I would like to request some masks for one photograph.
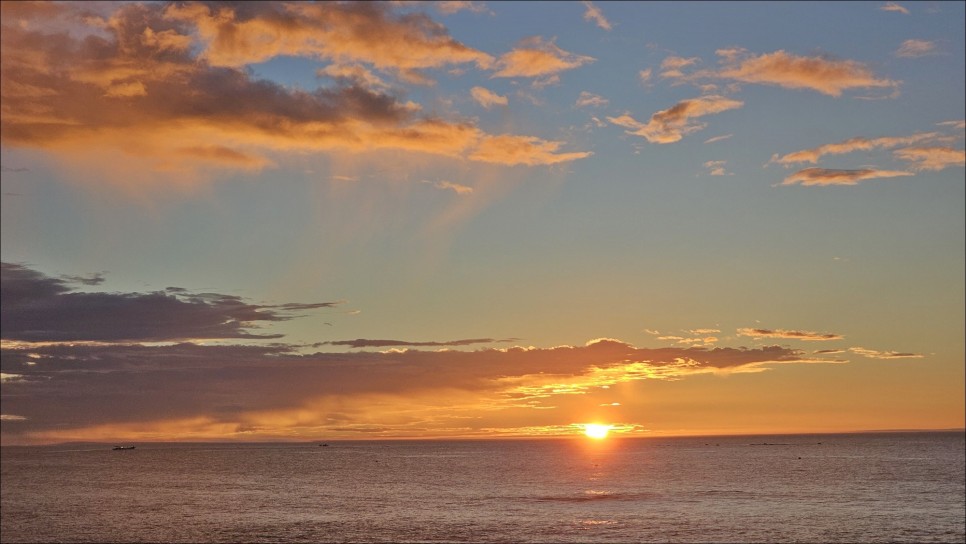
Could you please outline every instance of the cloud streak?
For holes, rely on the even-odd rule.
[[[692,120],[702,117],[742,107],[744,102],[717,95],[710,95],[682,101],[668,109],[659,111],[653,114],[647,123],[642,123],[627,114],[616,117],[606,117],[611,123],[628,129],[626,133],[643,137],[650,143],[664,144],[673,143],[679,141],[686,135],[704,129],[707,125]]]
[[[375,347],[379,348],[388,347],[447,347],[500,342],[510,342],[514,339],[497,340],[490,338],[480,338],[478,339],[466,339],[446,341],[415,341],[393,340],[363,339],[331,341],[325,342],[319,345],[346,346],[352,348],[364,348]]]
[[[596,24],[600,28],[608,31],[612,29],[612,25],[605,17],[600,9],[590,1],[584,0],[583,4],[585,8],[585,12],[583,16],[584,20],[590,21]]]
[[[914,172],[870,169],[839,169],[807,168],[791,174],[780,185],[790,185],[799,184],[809,186],[856,185],[862,181],[870,179],[877,179],[908,176],[913,176]]]
[[[750,328],[742,328],[737,330],[737,335],[749,337],[756,339],[766,338],[789,339],[793,339],[807,341],[819,341],[842,340],[844,336],[832,333],[821,333],[809,331],[774,329]]]
[[[794,164],[805,163],[816,164],[824,156],[846,154],[858,151],[868,151],[876,149],[885,149],[944,139],[948,138],[936,132],[930,132],[901,137],[883,137],[870,139],[862,137],[858,137],[831,144],[826,144],[815,148],[797,151],[781,156],[774,154],[769,162],[789,167]]]
[[[496,105],[506,106],[509,103],[507,97],[499,95],[483,87],[476,86],[471,89],[471,95],[475,101],[485,108],[489,108]]]
[[[901,160],[908,162],[917,170],[937,171],[956,166],[963,167],[966,163],[966,151],[947,147],[930,146],[928,147],[912,147],[895,150],[893,156]]]
[[[704,166],[708,171],[708,175],[715,176],[727,176],[734,175],[733,173],[727,172],[726,167],[727,161],[721,160],[714,160],[710,161],[705,161]]]
[[[880,359],[887,359],[923,358],[923,355],[909,352],[883,351],[868,349],[860,347],[851,347],[849,351],[867,358]]]
[[[908,9],[894,2],[887,2],[886,4],[880,7],[881,10],[886,11],[902,13],[902,14],[909,15],[910,13]]]

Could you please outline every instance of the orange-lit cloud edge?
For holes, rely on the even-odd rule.
[[[92,154],[122,154],[138,161],[144,170],[179,174],[182,179],[200,179],[204,173],[219,170],[253,171],[273,166],[272,153],[357,152],[387,149],[500,165],[550,165],[589,157],[590,151],[563,151],[564,143],[524,134],[489,134],[467,118],[421,113],[421,105],[401,98],[401,92],[371,70],[406,83],[433,84],[424,71],[468,64],[493,72],[493,77],[541,77],[574,68],[592,59],[564,52],[549,41],[534,38],[498,58],[459,43],[427,16],[401,16],[385,3],[334,4],[259,3],[218,8],[200,4],[125,4],[102,16],[79,4],[3,3],[3,145],[43,149],[71,162]],[[335,81],[312,92],[287,88],[251,77],[242,67],[281,55],[307,56],[331,62],[318,73]],[[486,106],[506,100],[479,87],[473,94]]]
[[[578,436],[589,422],[611,425],[614,436],[647,436],[657,434],[636,417],[623,412],[618,391],[635,382],[684,380],[703,375],[725,376],[766,372],[778,365],[847,364],[851,356],[880,360],[919,360],[924,355],[843,345],[843,334],[784,329],[738,328],[733,336],[833,344],[832,348],[810,351],[786,345],[716,347],[721,329],[695,328],[684,332],[698,336],[702,345],[643,348],[617,339],[599,338],[580,345],[545,347],[521,346],[518,339],[481,338],[429,341],[355,339],[307,346],[284,343],[279,335],[254,333],[259,327],[343,304],[326,302],[255,305],[236,297],[211,293],[195,294],[174,287],[156,293],[110,293],[79,291],[79,285],[97,285],[103,277],[50,277],[22,265],[3,263],[2,347],[3,439],[4,444],[74,441],[287,440],[390,438],[453,438]],[[348,348],[348,352],[315,351],[324,345]]]
[[[536,135],[486,132],[474,119],[456,114],[424,113],[422,105],[405,98],[405,85],[434,85],[434,74],[475,69],[494,78],[525,78],[537,87],[556,81],[564,73],[596,61],[591,57],[561,50],[552,39],[536,36],[520,41],[511,51],[491,54],[462,44],[425,13],[407,12],[404,3],[254,3],[231,6],[199,4],[44,4],[8,2],[2,4],[2,145],[43,150],[67,164],[95,170],[98,178],[126,183],[191,185],[223,172],[254,172],[273,167],[287,154],[341,154],[387,150],[497,166],[551,166],[591,157],[592,151],[568,149],[568,142]],[[653,144],[672,144],[708,126],[697,119],[744,107],[744,101],[732,97],[746,83],[820,93],[835,99],[857,90],[881,93],[853,98],[889,98],[897,96],[902,82],[877,75],[863,63],[786,52],[754,53],[740,47],[716,50],[719,67],[703,69],[701,58],[666,57],[659,76],[672,85],[695,85],[702,94],[653,113],[646,123],[631,111],[606,119]],[[911,176],[917,172],[963,165],[963,150],[948,146],[963,136],[928,133],[896,138],[857,138],[772,158],[777,164],[814,163],[823,155],[899,147],[891,157],[908,165],[908,169],[868,167],[806,169],[787,176],[780,185],[853,185],[872,178]],[[317,71],[321,85],[313,91],[292,89],[250,76],[245,67],[283,55],[311,58],[328,63]],[[508,105],[508,97],[474,85],[465,96],[486,108]],[[442,3],[436,8],[444,14],[467,9],[481,14],[486,9],[474,3]],[[585,18],[607,31],[611,25],[596,6],[587,1]],[[606,96],[579,98],[578,106],[607,104]],[[730,175],[720,165],[711,169],[711,175]]]

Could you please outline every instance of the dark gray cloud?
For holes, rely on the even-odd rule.
[[[87,276],[67,275],[62,275],[61,278],[67,282],[72,283],[77,283],[92,286],[102,284],[105,280],[104,273],[96,273]]]
[[[291,312],[335,306],[337,302],[261,305],[247,303],[239,297],[214,293],[192,294],[180,289],[169,289],[165,292],[131,293],[75,292],[70,283],[97,285],[103,280],[103,276],[53,278],[19,264],[2,263],[0,320],[3,340],[39,341],[177,341],[191,339],[227,339],[280,338],[279,334],[255,334],[250,330],[263,323],[282,321],[295,317]]]

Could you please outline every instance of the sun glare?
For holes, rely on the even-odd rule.
[[[608,434],[611,427],[609,425],[593,424],[586,424],[584,427],[584,432],[587,437],[594,439],[602,439],[606,438]]]

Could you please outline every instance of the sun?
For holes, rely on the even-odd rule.
[[[587,437],[598,440],[606,438],[611,428],[611,425],[591,424],[584,424],[584,432]]]

